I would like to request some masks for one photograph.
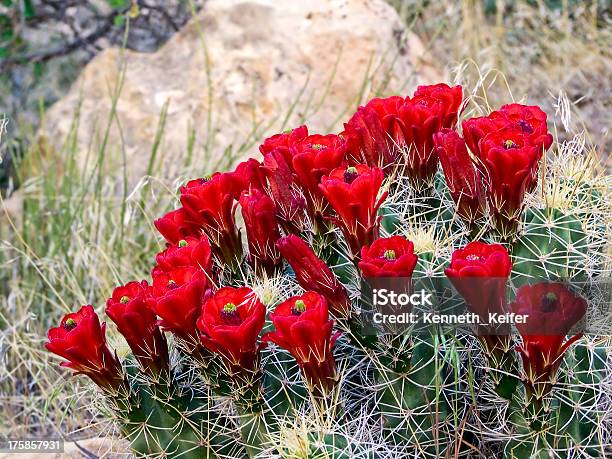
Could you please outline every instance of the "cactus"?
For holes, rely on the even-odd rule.
[[[582,299],[558,290],[542,294],[534,281],[569,280],[589,285],[609,274],[604,242],[609,212],[600,183],[565,173],[557,157],[541,157],[552,141],[538,108],[510,104],[483,121],[472,120],[463,126],[464,141],[453,129],[461,101],[455,88],[439,85],[420,88],[412,99],[378,99],[359,109],[339,136],[309,135],[305,126],[273,137],[261,145],[265,167],[251,159],[234,170],[191,181],[181,190],[183,207],[154,222],[169,246],[156,259],[152,282],[117,288],[106,307],[134,354],[121,364],[107,347],[97,315],[87,328],[80,315],[69,315],[49,335],[48,348],[69,360],[70,367],[91,377],[103,390],[109,412],[137,456],[236,458],[319,458],[468,457],[476,451],[488,457],[603,457],[610,420],[604,415],[609,388],[609,340],[590,337],[565,338],[575,320],[548,336],[489,324],[453,330],[441,325],[408,326],[399,331],[370,332],[366,271],[376,278],[408,278],[407,289],[437,293],[432,309],[448,314],[470,309],[531,307],[536,314],[552,314],[567,301],[580,310]],[[509,188],[494,158],[514,150],[520,164]],[[237,201],[242,207],[249,251],[234,247],[241,238],[234,217]],[[460,288],[460,279],[477,271],[482,282],[475,295]],[[427,124],[414,117],[434,104],[438,107]],[[392,245],[373,255],[374,241]],[[564,143],[557,148],[560,157],[570,150]],[[418,131],[424,146],[415,144],[414,130]],[[550,354],[534,353],[547,344]],[[444,170],[434,168],[439,154]],[[485,128],[493,133],[476,140]]]

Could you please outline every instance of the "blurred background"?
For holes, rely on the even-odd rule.
[[[147,277],[151,259],[161,247],[151,220],[176,205],[175,190],[184,180],[227,167],[239,158],[257,155],[257,146],[266,136],[306,122],[312,132],[337,132],[356,107],[374,96],[411,95],[417,84],[460,83],[471,102],[465,116],[479,115],[512,101],[543,106],[557,141],[576,142],[576,149],[596,152],[601,161],[593,170],[602,170],[609,161],[612,94],[612,2],[608,0],[313,0],[301,3],[290,0],[0,0],[0,383],[0,436],[60,436],[70,440],[108,435],[112,427],[97,417],[96,401],[85,385],[57,370],[57,363],[42,348],[46,329],[79,304],[93,303],[100,310],[114,285]],[[111,342],[121,350],[126,348],[111,330]]]

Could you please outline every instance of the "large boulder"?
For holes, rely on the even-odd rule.
[[[61,157],[78,108],[77,159],[80,164],[93,163],[101,145],[106,145],[105,165],[111,168],[122,165],[124,148],[129,176],[133,183],[146,173],[161,114],[167,103],[165,127],[157,157],[166,174],[172,176],[179,170],[189,149],[191,131],[195,132],[194,152],[215,162],[229,154],[228,146],[236,156],[254,155],[260,139],[277,131],[307,122],[312,132],[337,132],[359,103],[379,94],[410,93],[416,85],[437,82],[443,78],[428,61],[422,44],[414,34],[408,32],[393,8],[383,0],[209,0],[198,15],[155,53],[140,53],[111,48],[100,52],[84,69],[67,95],[50,108],[42,122],[41,137]],[[121,76],[122,62],[126,65],[116,112],[105,142],[113,93]]]

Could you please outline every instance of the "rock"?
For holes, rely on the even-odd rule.
[[[75,112],[79,108],[77,158],[81,166],[96,164],[95,156],[102,145],[112,106],[111,95],[121,74],[122,52],[126,63],[124,79],[114,121],[109,129],[104,164],[112,170],[122,165],[121,144],[125,147],[127,170],[133,183],[146,173],[161,113],[167,103],[167,116],[158,154],[164,176],[177,177],[188,151],[189,133],[192,127],[196,135],[194,153],[200,154],[197,174],[206,168],[203,159],[214,161],[228,159],[227,146],[238,156],[256,155],[258,144],[264,137],[306,121],[312,132],[337,132],[359,103],[379,94],[410,94],[416,85],[444,81],[443,77],[428,61],[421,41],[405,29],[394,9],[383,0],[210,0],[199,14],[155,53],[139,53],[112,48],[102,51],[86,66],[68,94],[51,107],[44,118],[40,134],[62,158],[59,149],[71,131]]]

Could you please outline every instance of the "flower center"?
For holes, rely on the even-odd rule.
[[[394,250],[390,249],[384,252],[383,257],[388,260],[395,260],[396,258],[396,254]]]
[[[70,331],[74,329],[77,325],[76,321],[71,318],[70,318],[66,320],[63,327],[65,330]]]
[[[486,257],[473,254],[471,254],[466,256],[466,260],[471,261],[484,261]]]
[[[557,303],[558,299],[556,295],[552,292],[549,292],[542,298],[541,303],[541,308],[542,312],[552,312],[556,310]]]
[[[345,170],[344,175],[344,181],[349,184],[351,184],[358,176],[358,172],[356,168],[354,167],[349,167]]]
[[[517,147],[516,143],[512,140],[509,139],[504,141],[504,147],[507,151],[509,149],[516,148]]]
[[[312,149],[320,151],[326,148],[323,144],[312,144],[311,147]]]
[[[523,132],[530,133],[534,132],[533,131],[533,128],[524,120],[520,120],[519,119],[518,124],[521,128]]]
[[[173,280],[171,278],[168,282],[167,287],[169,289],[174,289],[178,288],[178,284]]]
[[[210,174],[208,174],[203,177],[199,179],[199,183],[202,184],[209,182],[212,178],[212,175]]]
[[[123,304],[127,304],[129,302],[130,298],[127,296],[125,295],[120,298],[120,302]]]
[[[237,306],[233,303],[228,303],[223,306],[221,313],[221,317],[227,325],[236,325],[236,326],[241,324],[240,316],[239,315]]]
[[[178,242],[178,247],[184,247],[188,246],[188,245],[187,241],[183,239]]]
[[[302,300],[296,300],[296,301],[291,311],[293,315],[300,316],[306,309],[306,305],[304,301]]]

